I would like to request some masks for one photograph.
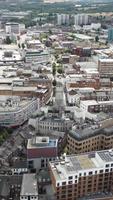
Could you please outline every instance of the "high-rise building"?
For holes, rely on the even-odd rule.
[[[19,23],[16,23],[12,22],[10,23],[6,23],[5,29],[6,33],[7,34],[11,34],[12,33],[17,35],[20,34],[20,27]]]
[[[113,41],[113,28],[110,28],[108,31],[108,41],[111,42]]]
[[[81,25],[87,25],[89,21],[89,18],[87,14],[78,14],[76,15],[75,16],[75,24],[76,26]]]
[[[113,77],[113,59],[111,58],[112,59],[106,58],[102,58],[104,59],[99,59],[98,64],[98,70],[101,77],[106,77],[110,78]]]
[[[50,162],[49,166],[50,168],[50,172],[52,183],[56,196],[57,200],[72,200],[87,199],[98,200],[102,199],[104,200],[113,199],[113,193],[112,195],[113,189],[113,150],[102,150],[104,151],[99,151],[87,154],[82,154],[75,156],[76,155],[67,156],[65,155],[60,159],[53,162]]]
[[[59,25],[63,25],[67,24],[68,26],[69,22],[69,15],[67,14],[57,14],[57,24]]]

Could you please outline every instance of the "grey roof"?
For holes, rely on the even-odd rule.
[[[27,168],[27,161],[25,160],[19,160],[15,161],[15,162],[12,168]]]
[[[110,162],[113,161],[113,154],[112,150],[108,150],[110,151],[107,150],[106,151],[102,151],[98,152],[98,154],[102,160],[106,162]]]
[[[69,131],[69,135],[76,139],[76,140],[81,141],[89,138],[92,137],[99,135],[111,136],[113,133],[113,126],[108,128],[99,128],[99,127],[94,129],[93,127],[94,126],[82,129],[78,129]]]
[[[21,190],[21,194],[20,195],[22,196],[27,195],[31,196],[29,195],[33,195],[37,196],[38,195],[38,191],[37,184],[36,175],[34,174],[24,174],[23,177]]]

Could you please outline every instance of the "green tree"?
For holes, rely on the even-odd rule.
[[[49,29],[49,35],[52,35],[52,31],[53,30]]]
[[[56,65],[57,64],[53,63],[52,69],[53,77],[56,73]]]
[[[22,48],[24,49],[25,48],[25,44],[23,42],[22,44]]]
[[[55,88],[56,85],[56,80],[54,79],[52,83]]]
[[[7,44],[11,44],[11,40],[9,36],[7,36],[5,42]]]
[[[95,38],[95,42],[98,42],[99,40],[98,34]]]
[[[21,48],[20,42],[18,45],[19,48]]]
[[[63,73],[63,69],[62,68],[58,68],[57,71],[60,75],[61,74]]]

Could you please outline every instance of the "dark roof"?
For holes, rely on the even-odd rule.
[[[69,132],[68,134],[72,137],[79,141],[80,141],[93,137],[101,135],[109,136],[113,135],[113,125],[112,127],[106,128],[98,128],[94,129],[91,127],[83,129],[78,129],[69,131]]]
[[[0,176],[0,196],[5,197],[7,197],[9,195],[10,191],[9,184],[9,180],[7,176]]]
[[[19,160],[15,161],[15,162],[12,168],[27,168],[27,161],[25,160]]]

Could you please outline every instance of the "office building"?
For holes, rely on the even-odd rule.
[[[98,64],[98,70],[101,77],[105,77],[108,78],[113,77],[113,59],[111,58],[112,59],[108,58],[105,59],[104,57],[103,59],[99,59]]]
[[[48,137],[33,137],[33,138],[28,140],[27,149],[27,156],[28,168],[31,169],[36,169],[38,170],[42,168],[47,168],[48,164],[48,161],[56,160],[55,159],[58,155],[58,140],[56,139],[51,139]]]
[[[28,98],[16,96],[10,97],[12,96],[1,96],[0,99],[0,126],[10,127],[14,127],[22,125],[23,123],[29,119],[33,112],[39,109],[39,99],[33,98]]]
[[[89,16],[86,14],[78,14],[76,15],[75,16],[75,24],[76,26],[83,25],[87,25],[89,21]]]
[[[57,14],[57,24],[60,25],[66,25],[67,24],[68,26],[69,22],[69,15],[67,14]]]
[[[108,42],[113,42],[113,28],[109,28],[111,29],[108,29]]]
[[[105,200],[110,199],[109,196],[112,200],[113,198],[113,151],[111,148],[111,150],[107,150],[99,151],[92,153],[76,155],[72,155],[68,156],[65,155],[58,160],[53,162],[50,162],[49,167],[50,165],[50,171],[52,183],[56,196],[58,200],[77,200],[82,198],[85,199],[103,199]]]
[[[101,150],[113,148],[113,134],[112,136],[113,130],[113,126],[103,127],[97,123],[96,124],[88,125],[85,123],[81,124],[83,125],[78,125],[75,129],[68,131],[67,138],[67,150],[68,154],[76,154]],[[104,120],[104,125],[106,125],[110,123],[110,119],[109,122],[106,120]],[[112,125],[113,121],[111,118],[111,123]]]
[[[20,27],[19,23],[9,22],[10,23],[6,23],[5,28],[6,34],[14,34],[19,35],[20,33]]]

